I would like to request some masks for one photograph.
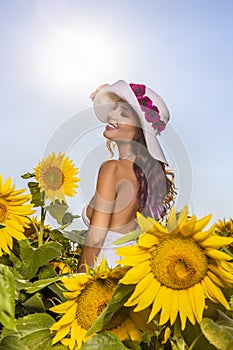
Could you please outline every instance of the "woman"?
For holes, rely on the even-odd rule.
[[[104,256],[110,267],[115,267],[119,258],[115,252],[113,242],[137,227],[136,212],[140,211],[146,216],[151,216],[157,219],[164,216],[171,205],[175,194],[173,179],[173,173],[165,170],[166,160],[156,135],[164,129],[169,119],[169,113],[165,103],[154,91],[141,84],[129,84],[122,79],[111,85],[104,85],[97,89],[91,96],[96,114],[99,119],[107,124],[103,134],[107,140],[107,145],[110,151],[112,141],[118,146],[119,160],[108,160],[102,164],[99,171],[95,194],[88,206],[84,210],[84,220],[89,226],[78,267],[78,272],[85,272],[85,264],[93,266],[96,258]],[[135,242],[130,242],[126,244],[135,244]],[[168,179],[171,174],[172,180]]]

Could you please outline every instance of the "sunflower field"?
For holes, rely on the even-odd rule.
[[[93,268],[86,266],[86,273],[76,274],[78,261],[87,231],[68,230],[74,220],[79,220],[80,216],[69,212],[68,198],[78,194],[79,170],[64,153],[52,153],[37,164],[32,172],[22,175],[29,189],[16,189],[10,178],[4,180],[0,174],[0,350],[128,350],[187,350],[233,350],[233,220],[219,219],[213,226],[208,226],[212,215],[201,218],[189,214],[187,205],[178,214],[175,208],[171,209],[166,220],[157,221],[151,217],[144,217],[141,213],[137,214],[138,229],[116,241],[116,251],[119,256],[118,264],[114,269],[109,268],[105,259],[98,260]],[[49,215],[56,221],[56,227],[52,227],[46,222]],[[117,246],[133,239],[136,244],[125,247]]]

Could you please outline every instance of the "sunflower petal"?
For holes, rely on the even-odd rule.
[[[210,214],[196,221],[195,227],[194,228],[193,233],[196,233],[202,230],[209,222],[212,216],[212,214]]]
[[[212,258],[214,259],[225,260],[229,261],[232,260],[232,257],[229,255],[221,251],[213,249],[214,250],[206,250],[206,255],[207,255]]]
[[[151,269],[148,261],[146,261],[140,264],[135,267],[131,268],[119,282],[119,283],[128,284],[134,284],[138,282],[144,278],[150,271]]]
[[[154,275],[151,273],[149,273],[138,283],[133,293],[128,300],[124,305],[127,306],[131,306],[137,304],[140,300],[141,297],[143,300],[143,293],[145,289],[149,286],[154,278]]]
[[[134,312],[142,311],[143,310],[152,304],[154,300],[156,297],[161,285],[160,284],[156,279],[153,279],[149,286],[143,291],[143,295],[142,296],[138,302],[138,304],[135,309],[134,307]]]
[[[171,295],[170,306],[170,319],[171,325],[173,325],[177,317],[178,312],[179,308],[178,290],[173,290]]]
[[[224,246],[231,244],[233,242],[233,238],[227,237],[222,237],[217,235],[208,238],[200,243],[201,246],[207,248],[211,248],[218,249]]]
[[[161,286],[156,298],[155,299],[153,303],[152,309],[148,320],[148,323],[152,321],[152,320],[157,314],[161,309],[166,301],[165,299],[164,301],[164,291],[165,291],[167,287],[163,286]]]
[[[213,283],[213,281],[208,277],[210,276],[205,276],[204,280],[205,278],[206,285],[211,294],[213,294],[217,301],[219,301],[228,311],[230,308],[230,307],[222,292],[220,288]]]
[[[58,305],[51,307],[50,310],[56,313],[66,313],[69,308],[74,305],[76,301],[74,300],[70,300],[68,301],[67,301]]]
[[[150,248],[155,245],[159,243],[160,240],[155,236],[151,234],[149,234],[145,233],[141,235],[138,240],[138,246],[147,247],[145,248]]]
[[[167,231],[170,232],[171,232],[178,228],[178,224],[176,216],[175,208],[172,208],[172,209],[169,214],[167,224]]]
[[[180,226],[180,230],[183,236],[184,237],[188,237],[193,235],[193,229],[195,225],[196,221],[196,219],[194,215],[190,220],[187,221],[184,225]]]
[[[164,297],[166,301],[163,305],[162,308],[159,321],[159,325],[163,325],[164,324],[169,320],[171,308],[171,302],[173,298],[173,290],[169,288],[165,288],[163,292],[164,292]]]
[[[146,231],[150,230],[153,225],[152,223],[139,212],[137,212],[137,220],[139,225],[142,230]]]
[[[70,324],[66,325],[64,325],[60,327],[60,328],[56,334],[52,341],[52,345],[53,345],[58,342],[66,336],[69,332],[70,328]]]

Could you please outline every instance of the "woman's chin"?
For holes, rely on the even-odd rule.
[[[104,129],[103,136],[106,138],[112,140],[114,140],[114,132],[113,131],[105,130]]]

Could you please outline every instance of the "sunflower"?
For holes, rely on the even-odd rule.
[[[63,201],[66,202],[65,196],[73,196],[77,193],[74,189],[78,187],[77,182],[79,182],[79,178],[75,176],[78,174],[78,168],[75,168],[73,163],[67,156],[65,159],[65,154],[60,152],[56,157],[55,152],[43,159],[38,164],[35,168],[35,175],[41,191],[45,193],[45,199],[49,198],[53,203],[56,198],[61,202]]]
[[[38,241],[38,232],[40,231],[40,227],[41,223],[37,218],[33,216],[30,220],[30,221],[26,227],[24,227],[24,235],[29,239],[36,242]],[[44,236],[43,236],[46,240],[49,236],[49,234],[51,229],[50,225],[45,225],[44,228]]]
[[[219,219],[217,224],[216,225],[216,233],[220,234],[222,236],[233,237],[233,220],[231,217],[228,221]],[[233,254],[233,245],[232,243],[229,247],[230,252]]]
[[[177,218],[174,207],[170,212],[166,226],[161,224],[151,218],[145,218],[138,212],[138,222],[143,232],[139,237],[137,246],[117,248],[117,254],[121,256],[120,263],[131,267],[119,283],[136,285],[134,292],[124,305],[128,307],[134,307],[135,313],[151,306],[151,310],[148,321],[153,320],[156,315],[160,313],[159,324],[163,325],[170,319],[171,326],[174,323],[179,313],[182,329],[185,329],[187,317],[193,325],[201,322],[205,306],[205,297],[216,303],[220,303],[228,310],[229,305],[223,294],[221,288],[232,288],[233,278],[231,256],[218,249],[233,242],[233,238],[221,237],[214,233],[215,224],[206,231],[201,231],[209,222],[211,215],[202,218],[198,221],[195,215],[190,217],[186,205]]]
[[[9,178],[2,184],[2,177],[0,174],[0,223],[2,227],[0,230],[0,257],[3,252],[10,253],[10,248],[11,250],[13,242],[12,238],[19,240],[25,239],[24,233],[24,227],[28,225],[29,220],[27,216],[32,214],[34,212],[30,209],[34,206],[31,204],[24,204],[31,199],[31,195],[24,195],[25,189],[15,190],[15,185],[11,185],[11,179]]]
[[[94,269],[87,268],[87,274],[79,274],[70,278],[61,278],[61,280],[68,291],[63,293],[67,301],[59,305],[52,307],[50,310],[56,313],[64,314],[50,329],[57,332],[52,344],[54,344],[60,341],[71,350],[81,348],[83,342],[85,342],[91,337],[85,337],[88,330],[107,305],[111,298],[120,278],[125,274],[126,268],[118,267],[112,270],[106,266],[106,261],[103,260],[99,266],[95,266]],[[146,325],[148,314],[148,310],[146,310],[134,319],[134,313],[130,308],[122,307],[115,314],[105,327],[103,331],[108,331],[113,333],[119,337],[122,341],[130,339],[136,341],[141,341],[141,334],[137,324],[141,325],[142,330],[146,329],[149,332],[153,332],[153,324]]]
[[[54,260],[55,261],[51,261],[50,263],[58,274],[66,274],[74,272],[72,271],[72,267],[67,263],[62,261],[58,261]]]

